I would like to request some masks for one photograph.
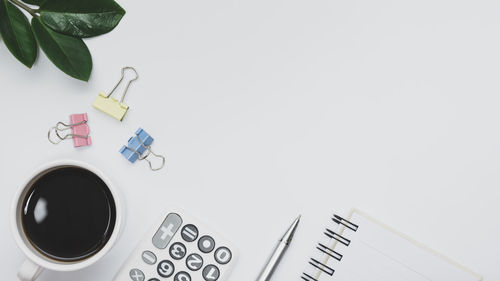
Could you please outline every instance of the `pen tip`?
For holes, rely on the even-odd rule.
[[[288,244],[290,243],[297,229],[298,225],[300,221],[301,215],[299,215],[294,221],[285,234],[282,239],[283,240]]]

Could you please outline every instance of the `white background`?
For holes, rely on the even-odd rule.
[[[64,158],[85,161],[103,170],[121,190],[127,211],[124,231],[117,245],[102,261],[80,272],[68,273],[43,272],[40,281],[111,280],[122,262],[163,210],[172,202],[185,208],[224,234],[240,248],[241,256],[231,280],[254,280],[278,239],[299,212],[303,218],[297,237],[273,280],[298,280],[324,224],[333,212],[345,213],[352,207],[357,207],[406,234],[483,275],[485,281],[500,280],[500,203],[500,109],[500,2],[493,0],[428,0],[416,1],[362,0],[142,1],[122,0],[121,4],[128,12],[121,23],[112,33],[86,41],[93,55],[94,69],[89,83],[73,80],[57,70],[42,53],[31,71],[13,58],[4,45],[0,44],[0,118],[1,122],[0,199],[0,266],[3,280],[15,280],[16,269],[24,259],[9,231],[9,210],[12,196],[34,168],[49,161]],[[99,91],[109,91],[117,80],[123,65],[135,66],[142,77],[131,88],[126,100],[131,109],[122,123],[92,108],[91,104]],[[139,126],[155,137],[154,149],[168,157],[168,168],[155,173],[148,170],[146,163],[130,164],[117,152]],[[69,114],[88,112],[93,146],[76,150],[70,141],[54,146],[46,140],[46,131],[58,121],[68,121]]]

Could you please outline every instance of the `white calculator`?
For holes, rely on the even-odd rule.
[[[160,281],[164,280],[183,281],[226,281],[237,259],[237,254],[234,247],[229,242],[197,220],[183,212],[177,211],[168,211],[165,214],[139,244],[129,257],[113,280],[118,281]]]

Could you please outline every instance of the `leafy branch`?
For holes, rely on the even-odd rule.
[[[27,5],[20,1],[16,0],[11,0],[9,1],[15,4],[25,10],[29,13],[34,17],[36,16],[37,12],[38,11],[31,8]]]
[[[66,74],[79,80],[88,81],[92,70],[92,57],[86,45],[82,39],[101,35],[109,32],[117,26],[125,14],[125,10],[113,0],[32,0],[0,0],[0,34],[5,44],[14,57],[29,68],[35,63],[38,53],[38,45],[57,67]],[[24,10],[32,16],[31,23],[21,9]],[[34,5],[39,7],[35,9],[28,5]]]

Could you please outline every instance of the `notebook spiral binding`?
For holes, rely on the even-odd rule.
[[[323,254],[326,255],[327,259],[331,258],[339,262],[342,260],[343,256],[342,254],[322,243],[318,243],[316,249]],[[335,269],[320,261],[312,257],[309,261],[309,265],[310,265],[324,273],[331,276],[335,273]],[[347,247],[350,245],[350,240],[335,232],[328,228],[326,228],[324,234],[329,238]],[[355,224],[337,215],[333,215],[332,221],[338,225],[341,225],[350,230],[354,232],[358,231],[358,225]],[[318,279],[304,272],[301,277],[302,280],[307,281],[318,281]]]

